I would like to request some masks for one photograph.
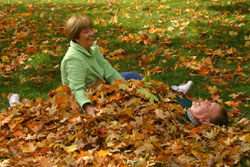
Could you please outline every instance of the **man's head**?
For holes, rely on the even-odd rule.
[[[200,124],[207,124],[212,123],[216,125],[227,125],[228,121],[228,117],[227,112],[221,105],[215,102],[211,102],[207,100],[206,100],[202,102],[193,102],[191,107],[188,111],[192,114],[194,118],[198,120]]]

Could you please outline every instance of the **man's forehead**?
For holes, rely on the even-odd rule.
[[[217,112],[219,115],[221,108],[221,106],[217,103],[213,102],[215,103],[211,103],[210,109],[212,113],[216,114]]]

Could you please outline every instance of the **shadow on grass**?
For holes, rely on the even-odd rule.
[[[233,4],[229,4],[222,6],[214,5],[209,7],[208,9],[217,11],[218,12],[223,12],[221,13],[230,12],[239,12],[239,14],[249,14],[250,12],[249,7],[250,9],[250,3],[246,1],[247,2],[240,2]]]

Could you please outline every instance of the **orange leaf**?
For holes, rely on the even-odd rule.
[[[6,93],[2,93],[2,97],[5,98],[7,98],[7,94]]]
[[[239,106],[240,102],[238,101],[228,101],[224,103],[228,105],[228,106],[235,107]]]
[[[241,67],[238,63],[237,67],[236,72],[241,72],[243,68],[244,67]]]
[[[90,154],[86,151],[82,151],[81,149],[80,154],[82,157],[90,156]]]
[[[182,146],[184,145],[180,144],[178,145],[175,147],[174,147],[173,151],[175,151],[175,152],[180,150],[184,147]]]
[[[19,130],[15,132],[12,134],[16,137],[23,135],[23,131],[21,130]]]
[[[115,95],[110,98],[111,101],[120,99],[120,95]]]
[[[190,135],[193,136],[200,133],[201,132],[201,128],[199,127],[195,128],[194,128],[190,131]]]
[[[36,121],[34,121],[32,122],[27,124],[27,127],[31,129],[33,129],[36,125]]]
[[[207,67],[203,66],[202,66],[199,71],[200,74],[203,75],[208,74],[209,73],[209,69]]]
[[[158,66],[149,71],[152,73],[156,73],[155,72],[161,71],[162,68]]]

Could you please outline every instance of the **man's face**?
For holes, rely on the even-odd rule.
[[[194,117],[195,118],[199,120],[202,124],[207,124],[202,122],[202,121],[207,120],[208,122],[206,123],[209,123],[210,118],[219,116],[221,108],[221,107],[218,103],[214,102],[211,102],[207,100],[201,102],[194,101],[191,106],[190,111]]]

